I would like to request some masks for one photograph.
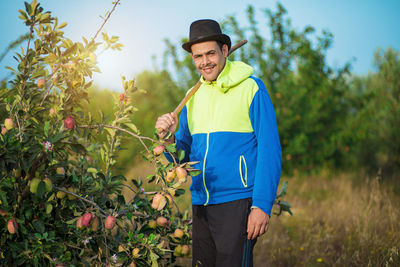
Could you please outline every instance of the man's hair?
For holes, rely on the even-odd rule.
[[[223,42],[216,40],[218,41],[216,41],[221,51],[222,51],[222,46],[223,48],[224,43],[221,43]]]

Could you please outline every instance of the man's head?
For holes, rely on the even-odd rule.
[[[206,41],[191,45],[192,57],[195,65],[197,69],[206,81],[212,81],[216,80],[218,76],[222,71],[225,65],[227,54],[228,56],[228,46],[224,43],[221,48],[217,42],[218,41]]]
[[[216,79],[225,66],[225,60],[228,54],[228,52],[231,46],[231,41],[228,35],[223,34],[219,25],[216,21],[207,19],[203,20],[199,20],[192,23],[190,27],[189,41],[183,44],[182,47],[187,51],[191,53],[196,67],[206,81],[212,81]]]

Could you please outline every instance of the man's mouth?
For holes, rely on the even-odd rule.
[[[200,69],[206,72],[211,72],[216,65],[217,64],[209,64],[203,67],[200,67]]]

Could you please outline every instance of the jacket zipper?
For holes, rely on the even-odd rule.
[[[247,187],[247,165],[245,159],[243,155],[241,155],[239,161],[239,170],[242,183],[245,188]],[[242,165],[242,161],[244,164],[244,170],[245,172],[243,176]]]
[[[206,186],[205,177],[205,170],[206,160],[208,152],[209,144],[209,131],[207,134],[207,143],[206,150],[203,162],[203,183],[206,193],[207,198],[206,199],[206,203],[205,201],[204,206],[206,206],[208,204],[209,200],[209,194],[208,190]]]

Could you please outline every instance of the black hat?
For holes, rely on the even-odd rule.
[[[228,51],[231,46],[231,42],[230,37],[222,33],[220,26],[216,21],[208,19],[204,19],[202,20],[198,20],[193,22],[190,27],[189,42],[184,43],[181,47],[191,54],[191,46],[194,44],[207,41],[219,41],[224,44],[228,45]]]

